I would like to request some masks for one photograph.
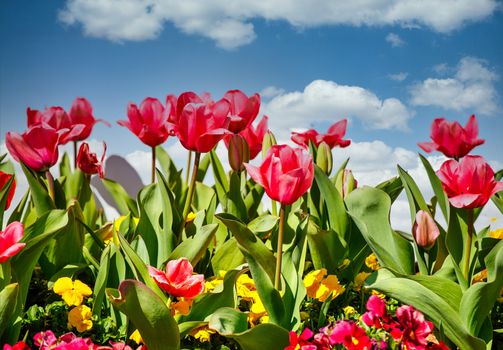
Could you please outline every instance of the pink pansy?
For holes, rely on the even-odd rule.
[[[423,314],[412,307],[412,306],[405,305],[397,308],[396,315],[398,320],[403,330],[402,343],[406,348],[412,350],[419,349],[424,349],[427,344],[427,337],[433,332],[433,325],[430,321],[425,321]]]
[[[434,220],[429,213],[422,210],[419,210],[416,214],[416,219],[412,231],[414,239],[419,247],[428,250],[432,248],[440,232]]]
[[[242,131],[252,124],[258,114],[260,107],[260,95],[255,94],[248,98],[241,90],[230,90],[224,95],[224,99],[230,102],[230,122],[228,126],[228,130],[236,134]]]
[[[266,192],[270,198],[284,204],[288,205],[293,203],[298,199],[311,187],[314,176],[314,168],[311,155],[304,148],[295,148],[285,145],[273,145],[269,150],[262,164],[258,167],[252,165],[248,163],[244,164],[248,173],[254,181],[263,186]]]
[[[475,208],[484,206],[493,194],[503,190],[503,182],[494,181],[494,172],[487,162],[480,156],[466,156],[459,162],[455,160],[449,160],[443,163],[437,174],[442,183],[442,186],[448,197],[449,201],[454,207],[461,208]]]
[[[166,266],[166,273],[163,272],[151,266],[148,267],[149,273],[161,289],[162,289],[172,296],[181,297],[191,299],[203,292],[205,286],[204,281],[204,275],[200,274],[193,275],[193,268],[187,258],[181,258],[179,259],[169,261]]]
[[[18,243],[23,236],[24,232],[23,224],[19,222],[15,221],[5,227],[4,231],[0,231],[0,263],[6,262],[9,258],[14,256],[25,247],[26,243]]]
[[[371,345],[371,342],[364,329],[357,325],[351,321],[341,321],[336,324],[332,330],[330,335],[330,339],[332,344],[343,344],[347,349],[352,350],[361,350],[370,349]]]
[[[349,146],[351,142],[350,140],[344,140],[343,138],[346,132],[347,122],[348,120],[344,119],[337,122],[330,126],[326,134],[319,134],[315,129],[310,129],[304,132],[292,132],[292,141],[302,146],[309,146],[309,141],[313,142],[317,148],[321,142],[325,142],[331,149],[337,146],[343,148]]]
[[[4,343],[3,350],[30,350],[30,348],[27,344],[22,341],[20,341],[13,345],[5,344]]]
[[[289,341],[289,345],[283,350],[317,350],[317,346],[311,343],[309,339],[313,337],[314,333],[308,328],[303,330],[303,331],[299,337],[296,332],[292,331],[290,332]]]
[[[382,328],[382,323],[383,319],[387,317],[386,307],[386,303],[383,299],[376,295],[372,295],[367,302],[366,307],[368,311],[362,315],[362,321],[369,327],[373,326],[376,328]]]
[[[48,331],[42,331],[36,334],[35,335],[33,339],[34,339],[34,344],[38,347],[43,350],[47,349],[51,349],[57,342],[57,338],[51,330],[46,330]]]
[[[418,144],[425,152],[430,153],[436,150],[451,158],[460,158],[466,155],[475,147],[484,143],[484,139],[478,139],[478,127],[476,119],[474,115],[472,115],[464,128],[456,121],[450,122],[441,117],[434,120],[431,129],[431,134],[430,136],[433,142],[423,142]]]

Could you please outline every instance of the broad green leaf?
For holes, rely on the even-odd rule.
[[[352,217],[359,230],[371,248],[378,258],[381,265],[389,267],[398,272],[404,274],[414,274],[414,255],[412,247],[408,241],[393,231],[390,224],[389,218],[391,206],[391,201],[388,195],[384,192],[378,189],[366,187],[355,190],[349,194],[346,200],[349,215]]]
[[[97,274],[94,287],[93,294],[93,306],[92,310],[94,315],[100,316],[104,301],[105,291],[107,284],[109,272],[110,264],[111,249],[111,245],[108,245],[103,251],[101,256],[100,263],[100,267]]]
[[[217,249],[211,260],[212,269],[216,275],[220,271],[226,270],[233,269],[245,263],[245,258],[238,247],[238,243],[233,236]]]
[[[0,230],[3,226],[3,217],[9,193],[12,186],[15,180],[15,176],[12,176],[3,186],[0,190]]]
[[[122,312],[127,315],[134,325],[139,331],[147,347],[153,350],[175,350],[179,349],[180,341],[178,326],[165,302],[154,292],[141,282],[134,280],[125,280],[120,285],[118,290],[111,289],[107,289],[107,295],[110,301]]]
[[[441,182],[429,162],[423,155],[419,154],[421,160],[426,171],[437,200],[446,222],[449,222],[449,204],[447,196],[443,190]]]
[[[235,216],[243,222],[247,222],[248,212],[247,214],[247,209],[241,194],[241,185],[240,174],[233,171],[231,171],[230,175],[230,179],[229,190],[227,193],[227,197],[226,212]]]
[[[381,183],[376,186],[375,187],[382,190],[387,193],[390,198],[392,203],[396,200],[402,191],[403,189],[402,181],[401,181],[400,177],[394,177]]]
[[[227,193],[229,192],[230,188],[228,180],[222,165],[214,149],[210,153],[210,158],[212,166],[215,183],[215,189],[220,203],[223,207],[225,211],[227,202]]]
[[[186,257],[191,263],[194,267],[204,255],[209,245],[212,241],[215,234],[218,228],[218,224],[209,224],[211,225],[206,225],[197,230],[196,234],[193,236],[188,238],[175,248],[171,254],[168,260],[176,259],[182,257]]]
[[[276,226],[278,222],[279,218],[276,216],[266,214],[258,217],[253,220],[247,224],[248,229],[254,233],[256,234],[263,233],[268,233],[273,230]]]
[[[337,272],[337,268],[347,256],[348,251],[346,242],[333,230],[324,230],[319,227],[311,220],[309,220],[307,234],[307,238],[309,249],[314,267],[316,269],[326,268],[330,274],[334,274]]]
[[[196,179],[197,182],[203,182],[210,164],[211,163],[210,154],[211,153],[206,153],[201,159],[199,163]]]
[[[132,212],[134,216],[138,217],[138,209],[135,200],[130,197],[126,191],[120,184],[113,180],[104,178],[106,179],[101,179],[104,186],[113,198],[117,205],[119,211],[121,215],[126,215],[130,212]]]
[[[226,336],[237,341],[243,350],[262,350],[266,349],[271,350],[281,350],[285,348],[289,345],[289,334],[288,330],[273,324],[268,323],[264,324],[261,324],[250,329],[244,332]]]
[[[158,185],[160,190],[162,201],[162,226],[163,230],[162,234],[168,237],[172,237],[169,242],[173,241],[173,246],[169,247],[170,253],[175,247],[176,232],[177,233],[182,221],[180,212],[177,207],[175,199],[173,194],[169,187],[169,185],[164,177],[161,172],[157,171],[158,181],[159,181]]]
[[[65,152],[59,164],[59,167],[60,177],[65,176],[69,176],[72,172],[69,156],[68,156],[67,152]]]
[[[245,197],[244,202],[247,209],[248,215],[251,218],[257,216],[257,211],[261,203],[261,200],[265,192],[265,190],[261,185],[252,183],[252,180],[249,180],[248,183],[252,187]]]
[[[210,224],[214,222],[214,217],[217,204],[217,197],[214,189],[200,182],[196,182],[195,190],[193,198],[192,205],[196,211],[200,211],[204,210],[206,213],[206,223]]]
[[[27,191],[22,198],[18,204],[13,210],[9,218],[8,223],[9,224],[15,221],[20,221],[21,223],[23,213],[25,210],[26,205],[30,196],[30,191]]]
[[[208,321],[208,327],[213,330],[217,331],[221,335],[226,336],[231,335],[235,333],[240,333],[246,331],[248,328],[248,315],[245,313],[230,307],[224,307],[217,310],[210,315]]]
[[[50,210],[55,209],[55,205],[46,188],[41,182],[37,173],[34,172],[21,162],[20,164],[27,179],[30,188],[31,196],[33,202],[38,216],[40,216],[46,212]]]
[[[416,214],[419,210],[423,210],[432,215],[425,200],[413,178],[403,169],[399,165],[397,166],[399,175],[405,190],[408,199],[411,217],[411,223],[414,223]]]
[[[8,326],[16,311],[16,305],[20,289],[18,283],[13,283],[8,285],[0,291],[0,340],[2,340],[2,336],[4,331],[8,329]]]

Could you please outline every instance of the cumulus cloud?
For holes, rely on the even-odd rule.
[[[498,6],[497,0],[479,0],[476,7],[471,0],[450,0],[438,1],[432,0],[416,1],[386,0],[380,1],[356,0],[351,2],[286,0],[272,2],[264,0],[248,1],[230,0],[216,0],[212,1],[194,0],[177,1],[173,0],[68,0],[58,15],[63,23],[70,25],[81,25],[86,35],[117,41],[128,40],[144,40],[156,38],[162,30],[165,22],[170,22],[179,30],[185,33],[203,36],[215,41],[217,45],[225,49],[232,49],[251,43],[256,37],[252,21],[258,19],[273,21],[284,21],[297,28],[315,27],[325,25],[375,26],[390,25],[397,25],[405,27],[426,27],[439,32],[448,32],[457,29],[470,22],[480,21],[491,15]]]
[[[400,82],[404,81],[408,76],[408,73],[404,72],[400,72],[400,73],[393,74],[389,74],[388,77],[389,79]]]
[[[394,33],[389,33],[385,38],[387,42],[391,44],[392,47],[401,47],[405,45],[405,43],[400,37],[400,36]]]
[[[340,85],[333,81],[315,80],[305,87],[303,91],[286,92],[280,93],[269,101],[263,104],[262,112],[270,117],[272,128],[281,132],[289,132],[291,127],[302,128],[308,128],[313,121],[321,122],[326,121],[331,122],[344,118],[355,118],[361,120],[366,127],[377,129],[397,129],[406,130],[408,121],[414,114],[401,101],[395,98],[381,99],[371,91],[357,86]]]
[[[472,57],[464,57],[459,62],[452,77],[442,79],[434,78],[429,78],[419,83],[412,86],[410,90],[411,96],[411,104],[419,106],[436,106],[457,111],[462,111],[466,110],[477,113],[489,115],[497,112],[500,108],[497,103],[498,95],[496,88],[494,84],[498,77],[496,73],[488,67],[487,61]],[[444,66],[441,70],[448,70]]]

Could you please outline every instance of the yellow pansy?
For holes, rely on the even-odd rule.
[[[303,281],[306,288],[307,294],[310,297],[315,297],[317,291],[323,278],[327,273],[326,269],[323,268],[319,270],[315,270],[310,272],[305,276]]]
[[[220,270],[218,276],[214,276],[209,279],[210,280],[205,281],[205,293],[211,292],[219,285],[223,282],[223,279],[226,273],[226,271],[222,270]]]
[[[72,279],[68,277],[59,278],[54,284],[53,289],[55,293],[62,296],[62,298],[68,306],[78,306],[82,304],[84,297],[92,296],[92,291],[89,286],[79,280],[72,281]]]
[[[254,281],[246,274],[241,274],[238,278],[236,282],[236,285],[237,295],[243,299],[247,301],[254,301],[255,295],[257,295],[257,293],[253,291],[256,291],[256,287]]]
[[[359,291],[363,285],[365,281],[371,274],[372,273],[364,272],[360,272],[355,276],[354,283],[354,289],[357,291]]]
[[[171,310],[172,315],[188,315],[190,311],[190,309],[192,305],[193,299],[189,299],[181,297],[179,297],[176,302],[173,302],[170,304]]]
[[[90,308],[85,305],[82,305],[72,308],[68,314],[68,325],[70,329],[73,327],[77,329],[78,332],[83,332],[91,329],[93,325],[92,319],[92,313]]]
[[[501,228],[499,228],[490,232],[489,236],[493,238],[499,239],[503,239],[503,227]]]
[[[136,344],[143,344],[144,342],[140,333],[137,328],[130,336],[129,339],[133,340]]]
[[[217,332],[213,330],[208,328],[208,326],[205,326],[194,329],[191,333],[192,336],[201,342],[209,342],[211,337],[211,335],[216,333]]]
[[[122,224],[127,217],[128,216],[123,215],[114,220],[114,230],[117,232],[119,232],[121,224]],[[140,219],[132,216],[129,218],[133,220],[134,227],[135,226],[137,226]]]
[[[269,318],[266,311],[264,306],[259,296],[257,291],[251,291],[252,300],[252,304],[248,316],[248,320],[252,327],[258,324],[263,323],[267,323]]]
[[[197,214],[193,212],[190,212],[187,216],[186,220],[187,224],[188,222],[192,222],[196,217]]]
[[[373,253],[366,257],[365,262],[366,266],[370,268],[371,270],[375,271],[379,269],[380,267],[378,260],[375,254]]]
[[[356,310],[351,306],[347,306],[343,308],[343,311],[346,318],[348,318],[356,314]]]
[[[307,274],[304,279],[304,284],[306,288],[307,294],[308,297],[315,298],[322,302],[324,302],[329,296],[333,299],[343,293],[345,289],[339,282],[338,278],[334,275],[330,275],[326,276],[327,270],[323,268],[322,269],[313,271]]]

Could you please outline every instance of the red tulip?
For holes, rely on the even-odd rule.
[[[278,201],[283,204],[292,204],[304,194],[311,186],[314,176],[314,169],[312,157],[305,149],[297,148],[292,148],[286,145],[273,145],[269,150],[263,162],[260,167],[256,167],[248,163],[244,164],[249,174],[253,180],[263,186],[266,192],[271,199]]]
[[[464,157],[460,162],[453,160],[449,160],[443,163],[437,174],[441,181],[443,188],[447,195],[451,204],[455,207],[460,208],[475,208],[484,206],[493,194],[503,190],[503,182],[497,182],[494,178],[494,173],[491,168],[481,156],[469,156]]]
[[[15,192],[16,186],[16,182],[15,178],[14,178],[8,194],[7,199],[4,210],[5,209],[6,210],[9,208]],[[1,192],[6,184],[14,175],[12,174],[8,174],[2,171],[0,171],[0,192]]]
[[[117,122],[120,125],[126,127],[131,131],[145,144],[154,147],[159,145],[166,141],[171,132],[172,124],[168,122],[168,117],[162,104],[158,99],[147,97],[141,104],[139,109],[135,104],[131,103],[128,106],[128,121],[121,120]]]
[[[223,96],[230,104],[230,122],[228,127],[229,131],[237,134],[252,124],[258,114],[260,107],[260,95],[255,94],[249,98],[240,90],[230,90]]]
[[[431,249],[440,233],[439,229],[430,214],[422,210],[419,210],[416,215],[416,219],[412,231],[415,242],[416,241],[417,245],[427,250]]]
[[[230,105],[228,101],[223,99],[215,103],[199,104],[189,103],[185,105],[176,126],[176,133],[180,141],[185,148],[193,151],[203,153],[211,151],[222,138],[230,132],[227,130],[228,116]]]
[[[106,144],[107,143],[103,142],[103,153],[100,161],[98,161],[96,153],[91,153],[88,144],[84,142],[80,146],[77,159],[77,164],[80,169],[85,173],[90,175],[98,173],[100,178],[104,178],[103,163],[106,151]]]
[[[81,124],[73,124],[70,118],[63,108],[56,106],[47,108],[42,112],[38,110],[33,110],[27,107],[27,123],[29,128],[44,123],[56,130],[60,134],[59,143],[64,144],[74,139],[84,131],[85,125]]]
[[[20,222],[14,221],[6,227],[4,231],[0,231],[0,264],[5,262],[11,257],[15,256],[26,244],[17,242],[22,238],[24,234],[24,230],[23,226]]]
[[[248,144],[250,152],[250,160],[254,159],[258,155],[262,149],[262,142],[266,133],[268,130],[267,121],[268,123],[268,117],[264,116],[259,123],[255,129],[252,124],[238,134],[245,139]],[[229,137],[227,137],[224,139],[227,149],[229,146]]]
[[[434,141],[432,142],[423,142],[418,144],[425,152],[430,153],[435,150],[441,152],[446,156],[452,158],[460,158],[466,155],[475,147],[485,142],[485,139],[478,139],[478,127],[475,115],[471,115],[464,129],[457,121],[450,122],[442,118],[438,118],[433,121],[430,138]]]
[[[93,111],[92,106],[89,101],[85,98],[76,98],[73,103],[70,110],[69,115],[71,122],[73,126],[83,125],[82,130],[70,139],[72,141],[81,141],[87,139],[91,133],[93,128],[96,123],[101,122],[109,126],[109,123],[101,119],[95,119],[93,115]]]
[[[45,124],[36,125],[30,128],[21,135],[14,132],[8,132],[6,135],[6,145],[13,158],[17,161],[21,161],[30,168],[36,171],[46,171],[58,161],[58,151],[59,135],[57,131]]]
[[[346,132],[347,120],[343,119],[333,124],[328,130],[326,134],[319,134],[315,129],[310,129],[304,132],[292,132],[292,141],[302,146],[309,146],[309,141],[311,141],[318,147],[321,142],[325,142],[331,149],[337,146],[339,146],[343,148],[349,146],[351,142],[350,140],[344,140],[343,138]]]
[[[193,275],[193,267],[187,258],[182,258],[169,261],[166,266],[166,273],[163,272],[151,266],[148,267],[150,276],[154,279],[158,286],[172,296],[181,297],[191,299],[203,292],[205,285],[204,275],[200,274]]]

